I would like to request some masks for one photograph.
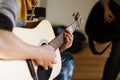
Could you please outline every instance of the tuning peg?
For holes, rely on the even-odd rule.
[[[73,16],[75,21],[78,20],[79,14],[79,12],[75,12],[71,15]]]

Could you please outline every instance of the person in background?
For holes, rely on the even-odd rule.
[[[120,71],[120,38],[116,38],[118,39],[113,39],[112,42],[112,46],[110,54],[106,62],[104,69],[102,80],[116,80],[118,75]],[[120,0],[101,0],[102,5],[104,10],[104,21],[109,23],[113,22],[116,18],[116,17],[113,13],[110,8],[110,1],[112,1],[119,7],[115,9],[118,9],[115,11],[119,13],[117,14],[120,14]]]
[[[35,61],[46,70],[48,70],[49,66],[51,68],[54,66],[52,65],[58,62],[55,60],[56,54],[54,51],[54,48],[46,44],[47,45],[39,46],[35,46],[25,43],[11,32],[9,31],[12,31],[13,27],[22,25],[23,27],[23,24],[26,25],[26,22],[23,20],[18,19],[19,9],[23,9],[18,5],[19,0],[0,0],[0,30],[0,59],[3,60],[18,60],[31,59]],[[61,47],[60,48],[62,58],[62,64],[64,64],[63,66],[69,65],[70,66],[72,66],[71,70],[69,69],[67,69],[68,66],[66,67],[64,69],[66,68],[66,70],[70,72],[71,72],[70,75],[67,73],[68,77],[69,78],[65,79],[66,76],[64,74],[65,69],[63,72],[62,70],[60,74],[64,75],[64,77],[60,76],[59,76],[55,79],[60,80],[70,80],[72,75],[72,72],[74,68],[74,61],[73,58],[70,53],[64,53],[64,49],[65,50],[71,46],[73,41],[73,35],[68,31],[70,30],[66,30],[64,33],[65,41]],[[73,64],[69,64],[72,62]],[[21,0],[21,1],[25,1],[23,0]],[[23,21],[22,23],[20,22]],[[63,68],[61,69],[63,70]],[[29,0],[26,0],[27,1]]]

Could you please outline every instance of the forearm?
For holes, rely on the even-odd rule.
[[[7,31],[0,30],[0,59],[34,59],[35,56],[32,54],[36,52],[34,51],[37,51],[37,47],[27,44],[26,44],[21,40],[13,34],[11,32],[7,32]]]

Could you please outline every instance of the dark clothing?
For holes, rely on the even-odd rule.
[[[117,25],[118,30],[118,34],[116,38],[113,38],[112,42],[112,46],[110,54],[106,62],[104,69],[103,76],[102,80],[116,80],[118,75],[120,71],[120,33],[119,35],[120,29],[120,23],[119,25],[120,21],[120,6],[116,8],[116,15],[118,12],[119,16],[116,18],[119,18],[115,21],[118,21],[116,23],[118,24],[113,27],[116,27]],[[117,33],[117,30],[116,31]]]
[[[111,50],[112,50],[110,53],[110,55],[106,62],[103,75],[103,79],[101,80],[116,80],[117,77],[119,73],[120,69],[120,39],[116,39],[112,41],[112,46]]]
[[[0,14],[0,29],[9,30],[7,31],[12,31],[13,27],[12,21],[6,16],[1,13]]]

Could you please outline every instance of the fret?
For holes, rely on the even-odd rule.
[[[68,27],[68,28],[72,34],[76,29],[77,29],[79,25],[78,21],[75,21],[75,22]]]
[[[62,32],[60,35],[59,35],[50,42],[49,45],[53,47],[55,50],[60,47],[63,43],[64,41],[64,37]]]

